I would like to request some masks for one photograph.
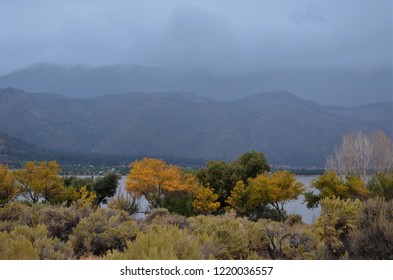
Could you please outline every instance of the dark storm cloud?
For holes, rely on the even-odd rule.
[[[131,63],[187,70],[207,70],[218,73],[245,73],[263,69],[347,67],[353,69],[366,69],[392,65],[392,4],[390,0],[370,1],[366,0],[328,1],[302,0],[298,1],[282,0],[207,1],[202,0],[136,1],[119,0],[111,1],[58,1],[0,0],[0,74],[37,62],[94,64]]]

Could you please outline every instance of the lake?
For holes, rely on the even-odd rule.
[[[296,200],[287,202],[284,207],[288,214],[300,214],[302,217],[304,222],[309,224],[313,222],[320,214],[320,207],[311,210],[306,207],[306,204],[303,204],[304,196],[302,195]],[[310,189],[311,181],[317,178],[319,175],[298,175],[296,177],[299,182],[303,183],[308,190]],[[122,176],[119,182],[119,189],[124,190],[125,186],[126,176]],[[142,199],[141,198],[140,203],[141,210],[144,211],[148,208],[148,204],[146,200]],[[141,217],[143,216],[138,216]]]

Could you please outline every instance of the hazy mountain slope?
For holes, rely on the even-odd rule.
[[[133,154],[140,153],[150,155],[170,155],[190,157],[214,158],[218,156],[228,158],[236,155],[238,151],[229,149],[243,145],[247,141],[242,131],[244,129],[235,111],[224,102],[219,102],[209,99],[199,97],[192,94],[167,93],[165,94],[140,94],[120,95],[103,102],[94,100],[100,104],[91,116],[90,121],[95,121],[100,127],[95,132],[94,138],[99,141],[95,147],[97,151],[118,152]]]
[[[51,94],[27,94],[22,91],[11,89],[5,90],[0,90],[0,110],[1,128],[0,130],[30,143],[34,143],[42,147],[49,147],[52,149],[58,149],[81,150],[89,146],[87,134],[88,123],[86,123],[84,114],[88,106],[80,102]]]
[[[28,92],[51,92],[69,97],[85,98],[109,94],[115,94],[133,92],[152,92],[185,91],[194,92],[200,95],[222,100],[229,100],[238,99],[258,92],[283,90],[294,93],[305,99],[311,99],[323,104],[329,104],[351,106],[373,102],[392,101],[392,79],[393,73],[391,68],[381,68],[363,72],[338,68],[319,70],[305,69],[258,71],[241,75],[217,75],[207,71],[191,72],[176,72],[165,69],[134,65],[109,65],[96,67],[76,65],[61,65],[40,63],[0,76],[0,88],[12,87],[22,89]]]
[[[18,139],[9,136],[1,132],[0,133],[0,164],[12,164],[18,161],[23,158],[25,160],[31,160],[36,159],[41,157],[42,152],[38,148],[33,145],[24,142]]]
[[[286,92],[274,92],[260,94],[234,101],[218,101],[188,93],[137,93],[118,95],[109,95],[87,99],[69,99],[53,94],[30,94],[12,89],[0,90],[0,131],[47,149],[114,154],[156,156],[170,156],[192,158],[231,160],[244,152],[254,149],[264,152],[271,163],[298,166],[322,166],[325,158],[341,140],[343,134],[352,131],[371,132],[375,129],[382,129],[392,137],[392,103],[381,103],[349,108],[322,106],[314,102],[306,101]]]

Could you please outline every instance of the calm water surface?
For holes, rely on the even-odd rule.
[[[284,207],[288,214],[300,214],[302,217],[304,222],[308,223],[312,223],[320,214],[320,207],[311,210],[307,208],[304,202],[304,196],[302,195],[296,200],[287,202]],[[316,179],[319,176],[315,175],[298,175],[296,177],[298,181],[304,184],[307,189],[310,189],[310,185],[312,180]],[[147,200],[141,199],[140,203],[141,211],[147,210],[148,206]],[[125,186],[126,176],[122,176],[122,177],[119,181],[119,189],[124,190]],[[141,217],[143,216],[138,216]]]

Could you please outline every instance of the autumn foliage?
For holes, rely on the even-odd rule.
[[[246,185],[243,181],[238,181],[227,201],[230,206],[241,213],[248,215],[254,215],[257,217],[261,217],[261,213],[252,213],[256,210],[265,211],[268,205],[272,207],[277,211],[279,220],[284,220],[284,205],[287,201],[296,199],[304,190],[304,186],[299,182],[297,182],[294,175],[287,171],[277,171],[271,175],[265,172],[259,175],[255,178],[249,178]]]
[[[362,178],[352,175],[342,178],[334,172],[328,172],[313,181],[312,185],[318,192],[305,197],[321,207],[321,215],[311,224],[304,224],[300,215],[286,214],[284,204],[301,196],[305,189],[292,173],[285,171],[267,172],[264,157],[253,151],[229,164],[218,160],[209,164],[201,171],[187,171],[158,159],[147,158],[131,163],[126,183],[126,193],[120,191],[112,198],[118,177],[113,174],[94,180],[90,178],[63,178],[59,176],[60,166],[55,162],[27,162],[23,169],[14,171],[0,165],[0,259],[226,259],[345,259],[392,259],[392,227],[391,174],[379,174],[378,181],[371,181],[368,189]],[[145,198],[150,204],[151,208],[142,220],[135,218],[139,198]],[[101,204],[107,201],[109,209]]]
[[[166,195],[170,192],[187,190],[189,186],[187,179],[180,168],[172,165],[167,165],[163,160],[148,158],[142,160],[133,162],[130,166],[131,170],[127,177],[126,186],[127,191],[136,195],[136,197],[143,197],[151,204],[153,208],[164,206]]]

